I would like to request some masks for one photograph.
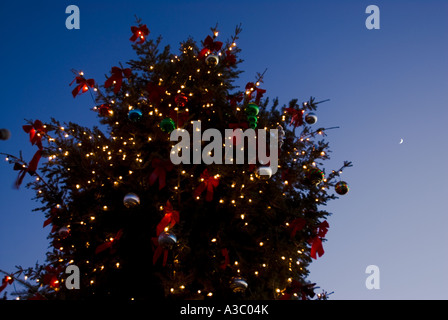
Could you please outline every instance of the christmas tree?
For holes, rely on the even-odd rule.
[[[36,299],[289,299],[326,299],[326,292],[316,293],[316,284],[308,280],[310,263],[324,253],[325,235],[329,227],[326,219],[331,213],[321,209],[327,202],[348,191],[348,185],[338,177],[343,169],[352,165],[345,161],[339,169],[327,171],[323,162],[329,158],[329,145],[324,138],[329,128],[316,127],[318,103],[313,97],[301,103],[297,98],[280,108],[278,100],[269,101],[262,86],[264,73],[260,73],[241,90],[234,82],[239,78],[240,50],[236,44],[241,32],[240,26],[226,42],[220,42],[217,27],[198,45],[192,38],[180,44],[179,53],[173,54],[169,46],[160,49],[161,38],[150,39],[148,27],[137,19],[137,25],[131,27],[130,40],[138,58],[113,68],[101,83],[76,71],[72,85],[73,97],[91,93],[100,126],[90,129],[71,122],[61,123],[54,118],[45,123],[39,120],[31,121],[22,127],[37,150],[31,161],[7,153],[7,159],[18,172],[17,187],[26,179],[32,179],[25,185],[36,190],[36,198],[42,205],[35,209],[45,215],[44,227],[49,228],[50,249],[45,264],[4,274],[1,290],[16,280],[26,285],[21,298]],[[250,149],[255,145],[246,132],[254,132],[259,142],[264,135],[271,162],[251,156]],[[222,133],[223,141],[197,141],[184,138],[208,129],[215,129]],[[245,162],[229,163],[222,160],[232,146],[231,161],[240,149],[245,154]],[[67,269],[74,265],[79,271],[79,282],[68,283]],[[19,280],[23,275],[36,281],[35,285]]]

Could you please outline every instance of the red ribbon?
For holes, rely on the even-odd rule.
[[[281,176],[281,180],[288,180],[289,174],[289,169],[286,169],[282,171]]]
[[[328,222],[325,220],[326,221],[322,221],[318,226],[317,235],[321,237],[324,237],[326,234],[328,230],[329,226]]]
[[[209,175],[207,169],[205,169],[199,178],[203,179],[203,180],[199,186],[198,186],[194,192],[194,196],[195,198],[202,194],[204,190],[207,190],[206,197],[205,201],[212,201],[213,197],[214,189],[215,188],[219,185],[219,179]]]
[[[28,300],[48,300],[40,294],[38,293],[34,293],[36,294],[27,299]]]
[[[20,170],[20,171],[14,185],[17,190],[20,186],[25,176],[28,171],[26,165],[24,168],[24,166],[17,163],[15,163],[13,169],[17,171]]]
[[[264,89],[257,88],[255,84],[252,82],[248,82],[245,87],[247,95],[249,100],[252,98],[252,94],[255,90],[256,94],[256,96],[255,103],[258,104],[260,103],[260,100],[265,92],[267,91]]]
[[[314,297],[315,293],[314,292],[314,283],[310,284],[306,284],[304,285],[298,281],[296,280],[292,280],[292,281],[279,300],[290,300],[293,295],[299,293],[300,293],[302,300],[307,300],[307,296]]]
[[[247,122],[244,122],[240,123],[230,123],[229,125],[230,129],[232,129],[234,130],[232,134],[233,140],[232,138],[232,143],[236,146],[240,145],[242,139],[241,138],[241,132],[239,131],[235,131],[235,129],[246,129],[248,128],[248,124]]]
[[[107,79],[104,85],[105,88],[108,88],[114,85],[114,93],[117,94],[120,90],[122,85],[123,77],[128,78],[130,77],[132,73],[130,68],[123,69],[116,67],[112,67],[111,71],[112,75]]]
[[[161,248],[163,247],[158,244],[158,238],[156,237],[154,238],[152,238],[153,244],[157,247],[154,253],[153,258],[153,264],[155,265],[160,256],[163,252],[163,260],[162,265],[165,266],[167,261],[168,253],[168,249]]]
[[[124,230],[120,229],[115,236],[111,240],[104,243],[98,246],[95,251],[95,254],[97,254],[109,248],[111,248],[111,254],[114,251],[112,247],[113,244],[122,237],[123,233],[123,231]]]
[[[76,82],[78,85],[73,89],[72,94],[74,98],[79,94],[83,93],[87,91],[88,91],[89,87],[92,88],[95,86],[95,82],[94,79],[86,79],[82,76],[78,76],[70,83],[70,87],[76,80]]]
[[[314,259],[317,259],[316,254],[320,257],[326,252],[324,251],[321,238],[317,237],[314,237],[311,241],[312,244],[310,252],[310,256]]]
[[[294,108],[285,108],[285,111],[292,115],[290,124],[293,124],[295,128],[303,124],[303,116],[304,110],[298,110]]]
[[[310,255],[313,259],[317,259],[317,256],[321,257],[325,252],[323,248],[322,242],[322,238],[325,237],[329,227],[329,225],[327,221],[323,221],[318,225],[315,237],[311,239],[310,244],[311,242],[311,246]]]
[[[223,255],[224,259],[223,263],[218,267],[221,267],[219,268],[223,270],[230,264],[230,260],[228,250],[227,248],[223,248],[222,250],[221,248],[221,254]]]
[[[179,128],[182,127],[185,122],[187,122],[190,116],[189,117],[189,112],[185,111],[181,112],[179,111],[171,110],[169,116],[171,118],[174,120]]]
[[[42,150],[40,149],[38,150],[37,150],[29,164],[27,170],[31,175],[34,174],[37,169],[38,163],[42,155]]]
[[[110,106],[109,104],[102,104],[95,108],[97,109],[100,116],[104,116],[105,117],[111,115],[111,111]]]
[[[41,157],[42,151],[40,148],[35,154],[27,167],[23,165],[21,165],[17,163],[14,164],[13,170],[20,171],[16,180],[14,186],[18,189],[22,183],[25,176],[27,172],[31,175],[33,175],[37,169],[37,166],[39,161]]]
[[[134,42],[138,39],[140,39],[137,43],[141,44],[142,43],[145,41],[145,38],[148,34],[149,36],[149,30],[146,25],[138,26],[140,27],[134,26],[133,27],[132,25],[131,30],[133,34],[130,38],[130,41]]]
[[[43,275],[42,282],[46,285],[48,285],[53,288],[59,288],[60,284],[58,277],[61,273],[63,268],[59,267],[55,268],[51,266],[46,266],[45,269],[46,273]]]
[[[150,185],[152,186],[158,178],[159,182],[159,190],[161,190],[166,184],[166,173],[172,170],[173,169],[173,165],[170,160],[163,160],[156,158],[152,160],[152,166],[154,170],[151,174],[149,180]]]
[[[204,47],[200,52],[198,56],[199,59],[203,58],[206,55],[212,53],[210,52],[215,52],[220,50],[223,44],[222,42],[218,41],[214,41],[214,40],[209,34],[203,42],[203,45]]]
[[[224,63],[228,65],[229,66],[236,64],[237,60],[236,61],[236,56],[230,50],[226,50],[226,55],[224,59]]]
[[[35,144],[40,148],[38,149],[42,149],[42,145],[41,138],[42,140],[42,135],[44,135],[47,133],[47,129],[44,127],[43,123],[39,120],[35,120],[33,124],[31,125],[23,125],[22,127],[24,131],[30,135],[30,141],[34,146]]]
[[[164,216],[157,226],[156,231],[157,236],[158,236],[163,232],[166,227],[172,228],[175,224],[179,222],[179,212],[175,210],[173,210],[173,208],[170,202],[168,200],[167,202],[164,211],[165,215]]]
[[[43,228],[44,228],[48,225],[52,223],[54,218],[57,216],[58,209],[55,207],[53,207],[50,211],[50,217],[45,220],[43,224]],[[55,225],[53,225],[51,232],[52,232],[56,231],[58,227]]]
[[[235,95],[228,96],[227,99],[229,100],[230,104],[232,107],[236,107],[238,103],[242,101],[243,99],[243,95],[242,93],[238,95],[235,94]]]
[[[156,108],[159,105],[161,101],[164,97],[166,93],[166,91],[165,87],[161,86],[158,85],[151,82],[147,84],[148,96],[149,99],[151,103],[155,104]]]
[[[302,218],[295,218],[289,225],[291,238],[294,238],[297,232],[298,231],[302,230],[305,226],[306,222],[306,220]]]
[[[31,175],[33,175],[37,169],[37,167],[42,155],[43,146],[42,145],[42,135],[46,135],[47,131],[43,124],[40,120],[35,120],[32,125],[23,125],[22,127],[25,132],[29,133],[31,145],[37,145],[39,149],[34,155],[27,167],[23,165],[16,163],[15,164],[13,169],[17,171],[18,170],[20,171],[16,180],[15,184],[15,188],[19,188],[27,172]]]
[[[8,284],[12,284],[14,280],[15,279],[11,276],[7,275],[2,279],[2,285],[0,287],[0,292],[4,290],[7,286]]]

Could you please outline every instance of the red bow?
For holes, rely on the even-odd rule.
[[[227,248],[223,248],[222,250],[221,248],[221,253],[224,257],[224,261],[223,262],[219,267],[223,270],[230,264],[230,260],[228,250]]]
[[[266,92],[266,90],[255,87],[257,86],[252,82],[248,82],[246,85],[245,90],[246,88],[246,93],[248,97],[249,101],[252,97],[252,96],[253,91],[256,91],[256,96],[255,103],[258,104],[260,103],[260,100],[265,92]]]
[[[51,266],[46,266],[45,269],[46,273],[43,275],[42,282],[46,285],[48,285],[53,288],[59,288],[60,283],[58,279],[58,274],[59,276],[62,271],[61,267],[55,268]]]
[[[79,94],[84,92],[88,91],[89,87],[93,88],[95,86],[95,82],[94,79],[86,79],[82,76],[78,76],[70,83],[70,87],[76,80],[76,82],[78,85],[73,89],[72,94],[74,98]]]
[[[35,120],[33,124],[31,125],[23,125],[22,127],[24,131],[30,135],[30,141],[32,145],[36,144],[39,148],[40,149],[42,149],[42,142],[41,144],[42,135],[44,135],[47,133],[47,129],[44,127],[43,123],[39,120]]]
[[[110,115],[114,112],[111,109],[109,104],[102,104],[98,106],[97,105],[96,109],[98,112],[100,116],[104,116],[105,117]]]
[[[209,34],[203,42],[203,45],[204,47],[200,52],[198,56],[199,59],[203,58],[206,54],[208,54],[212,52],[219,51],[221,48],[223,44],[222,42],[218,41],[214,41],[214,40]]]
[[[214,188],[218,186],[219,184],[219,179],[209,175],[207,169],[205,169],[201,175],[200,177],[203,181],[201,183],[196,189],[194,192],[194,196],[195,198],[199,196],[205,190],[207,190],[206,197],[206,201],[212,201],[213,197]]]
[[[317,235],[321,237],[325,237],[325,236],[328,231],[329,225],[327,221],[326,220],[322,222],[318,225],[317,231]]]
[[[230,50],[226,50],[226,55],[224,59],[224,63],[230,66],[236,64],[237,60],[236,61],[236,56]]]
[[[322,221],[317,228],[316,236],[315,237],[311,239],[311,248],[310,255],[313,259],[317,259],[316,254],[320,257],[324,254],[324,251],[322,243],[322,239],[326,234],[328,230],[329,226],[328,222],[326,221]]]
[[[241,102],[243,99],[243,94],[241,93],[238,95],[232,95],[227,97],[227,98],[230,102],[230,105],[233,107],[237,106],[238,102]]]
[[[43,146],[42,145],[42,135],[46,134],[47,131],[43,124],[40,120],[35,120],[32,125],[23,125],[22,127],[24,131],[30,135],[30,141],[32,145],[36,144],[39,149],[34,155],[27,168],[22,165],[15,164],[14,170],[20,170],[18,177],[15,183],[15,187],[19,188],[27,171],[31,175],[33,175],[37,169],[38,164],[42,155]]]
[[[165,215],[164,216],[157,226],[156,231],[157,236],[158,236],[163,232],[166,227],[172,228],[175,224],[179,222],[179,212],[175,210],[173,210],[173,208],[170,202],[168,200],[164,210]]]
[[[293,124],[295,128],[303,124],[303,116],[304,110],[298,110],[294,108],[285,108],[285,112],[286,111],[292,115],[290,124]]]
[[[232,143],[236,146],[240,145],[242,139],[241,138],[241,132],[239,131],[235,131],[235,129],[247,129],[248,127],[248,123],[244,122],[240,123],[230,123],[229,125],[230,129],[232,129],[234,130],[232,134],[233,140],[232,138]]]
[[[166,91],[165,87],[152,83],[148,83],[147,86],[148,93],[148,97],[151,103],[155,104],[156,108],[158,106],[163,99],[164,96]]]
[[[27,299],[28,300],[48,300],[45,297],[38,293],[35,293],[34,295]]]
[[[310,256],[314,259],[317,259],[316,252],[319,257],[320,257],[326,252],[324,251],[321,238],[317,237],[314,237],[311,241],[312,244],[310,252]]]
[[[40,149],[35,153],[27,168],[25,165],[21,165],[17,163],[14,164],[13,170],[20,171],[14,185],[17,189],[19,188],[27,172],[31,175],[33,175],[37,169],[38,163],[40,159],[42,154],[42,150]]]
[[[145,36],[149,35],[149,30],[146,25],[138,26],[140,27],[133,26],[132,25],[131,30],[133,34],[130,39],[130,41],[134,42],[135,41],[139,38],[141,39],[136,43],[142,44],[145,40]]]
[[[112,247],[113,244],[122,237],[123,233],[123,231],[121,228],[114,237],[109,240],[111,241],[108,241],[98,246],[95,251],[95,254],[97,254],[109,248],[111,248],[111,253],[115,252],[114,251],[114,249]]]
[[[4,290],[7,286],[8,284],[12,284],[14,280],[15,279],[11,276],[7,275],[3,278],[2,283],[2,285],[0,287],[0,292]]]
[[[38,163],[42,155],[42,150],[40,149],[38,150],[37,150],[29,164],[27,170],[31,175],[35,173],[37,169]]]
[[[281,176],[281,180],[288,180],[289,174],[289,169],[286,169],[282,171]]]
[[[109,88],[110,86],[114,85],[114,93],[116,94],[120,91],[122,84],[123,77],[129,78],[131,75],[131,68],[121,69],[117,67],[112,67],[111,71],[112,75],[107,79],[104,85],[105,88]]]
[[[54,207],[50,210],[50,214],[49,218],[46,219],[43,224],[43,228],[44,228],[48,225],[53,222],[53,220],[57,215],[58,209],[55,207]],[[53,225],[51,232],[55,232],[58,227],[55,225]]]
[[[166,184],[166,172],[168,172],[172,170],[173,169],[173,165],[170,160],[163,160],[156,158],[152,160],[152,166],[154,170],[150,176],[149,181],[150,185],[152,186],[158,178],[159,182],[159,190],[161,190]]]
[[[289,224],[291,238],[294,238],[297,232],[303,229],[306,223],[306,220],[302,218],[297,218],[290,222],[290,226]]]
[[[27,168],[25,165],[21,165],[17,163],[15,163],[13,169],[14,170],[20,170],[20,171],[14,185],[17,190],[20,186],[27,172]]]
[[[292,280],[291,284],[284,290],[283,294],[279,300],[290,300],[293,295],[298,293],[302,294],[301,295],[302,300],[307,300],[307,296],[314,297],[315,293],[314,292],[314,283],[310,284],[306,284],[304,285],[298,281],[296,280]]]

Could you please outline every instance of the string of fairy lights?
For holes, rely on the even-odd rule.
[[[68,157],[78,156],[82,149],[84,161],[88,161],[89,168],[99,168],[90,170],[90,175],[82,180],[80,174],[78,181],[70,187],[72,192],[83,192],[87,190],[100,190],[105,186],[104,179],[111,181],[112,185],[117,188],[128,178],[124,175],[102,177],[100,168],[104,162],[107,167],[114,167],[117,162],[134,163],[126,173],[130,176],[142,169],[148,160],[146,155],[139,151],[132,148],[137,145],[135,137],[115,136],[113,127],[109,139],[101,134],[96,135],[89,131],[78,131],[60,126],[53,129],[59,138],[54,138],[47,133],[43,136],[50,145],[54,144],[58,147],[47,157],[48,163],[57,165],[59,160]],[[87,87],[94,102],[97,103],[94,94],[112,106],[108,111],[107,117],[115,117],[114,106],[127,105],[127,110],[131,111],[139,108],[140,104],[148,105],[146,116],[162,119],[168,116],[159,107],[145,99],[141,93],[136,99],[129,92],[125,93],[120,103],[117,98],[109,99],[96,86],[92,88]],[[250,184],[255,181],[259,183],[255,173],[243,171],[249,177],[239,185],[236,180],[231,182],[230,187],[238,196],[227,197],[223,195],[217,200],[218,205],[230,205],[236,208],[247,208],[253,204],[255,195],[264,196],[264,191],[260,188],[257,193]],[[277,284],[275,291],[276,298],[281,296],[286,286],[293,281],[294,275],[303,271],[302,264],[302,259],[307,248],[298,248],[294,256],[287,256],[279,251],[277,258],[269,257],[270,260],[279,263],[284,263],[291,276],[287,278],[287,283]],[[208,67],[195,69],[196,73],[190,75],[180,83],[170,84],[171,90],[165,89],[164,94],[169,101],[174,95],[183,95],[190,98],[195,97],[195,93],[189,90],[188,81],[194,81],[195,77],[201,77],[202,73],[211,74],[215,69]],[[177,198],[180,194],[180,188],[182,179],[196,178],[194,174],[188,172],[183,165],[179,167],[177,184],[170,189]],[[65,226],[69,230],[74,223],[92,229],[92,224],[96,222],[96,213],[89,213],[79,221],[72,221]],[[294,148],[292,153],[288,151],[287,155],[292,157],[292,163],[300,163],[309,156],[305,150]],[[229,263],[235,272],[235,277],[243,278],[247,273],[237,259]],[[309,136],[324,135],[325,130],[334,128],[321,128],[298,139],[304,145],[312,142]],[[269,263],[262,263],[257,267],[251,266],[253,276],[258,277],[269,267]],[[165,103],[169,110],[173,110],[177,112],[190,112],[189,108],[182,108],[162,98],[161,102]],[[175,294],[184,291],[188,285],[185,281],[169,288],[169,294]],[[243,227],[247,227],[250,221],[245,210],[240,210],[237,215]],[[38,194],[42,194],[44,187],[51,191],[51,186],[36,173],[36,182],[41,183]],[[193,52],[193,46],[188,45],[183,47],[182,54],[199,60]],[[115,210],[107,200],[97,205],[103,212]],[[153,143],[158,139],[165,139],[169,142],[169,135],[164,138],[160,136],[148,135],[145,143]],[[108,265],[92,265],[91,270],[94,274],[106,270]],[[213,296],[213,290],[197,290],[198,295]],[[200,107],[207,109],[215,107],[214,103],[206,100]],[[74,155],[68,150],[63,148],[64,145],[72,147],[78,147],[79,152]],[[288,125],[286,121],[287,115],[286,110],[281,119],[283,123],[276,123],[275,126]],[[170,59],[170,63],[177,63],[182,61],[182,57],[175,55]],[[271,239],[264,239],[258,242],[260,248],[266,247]],[[236,42],[232,41],[225,49],[231,51],[236,49]],[[219,246],[219,237],[215,236],[210,239],[210,243]],[[112,267],[119,269],[123,264],[116,258]],[[167,80],[159,76],[157,84],[160,88]],[[316,161],[301,166],[306,171],[309,166],[316,167]],[[324,183],[319,189],[323,192],[328,189],[326,177]],[[328,156],[324,150],[318,151],[320,158],[324,159]],[[151,73],[156,71],[156,65],[150,65],[148,69]],[[88,284],[92,286],[95,284],[95,277],[90,277]],[[251,88],[244,93],[249,97],[255,89]],[[115,237],[108,236],[103,240],[113,242]],[[235,112],[241,112],[241,105],[235,105]],[[226,75],[222,72],[216,72],[216,76],[220,78]],[[117,119],[113,124],[117,128],[122,124]],[[26,163],[15,156],[14,161],[21,161],[25,168]],[[291,185],[286,178],[283,182],[285,187]],[[196,196],[196,200],[203,200],[204,194]],[[88,249],[92,244],[87,240],[84,245]],[[266,205],[266,213],[273,209],[270,205]],[[71,259],[65,263],[74,264],[79,263]],[[254,83],[256,87],[260,86],[261,78]],[[13,156],[7,154],[6,161],[10,161]],[[212,176],[216,179],[222,178],[218,173]],[[127,99],[139,102],[135,104],[128,103]],[[57,262],[63,263],[65,259],[61,256]],[[91,262],[87,259],[83,263],[88,266]],[[59,208],[65,204],[59,203],[54,205]],[[205,87],[202,92],[208,93],[209,89]],[[80,71],[78,75],[84,78],[84,73]],[[165,207],[161,205],[159,209],[162,213]],[[164,232],[170,231],[170,227],[166,226]],[[219,86],[226,86],[224,79]],[[316,195],[315,202],[319,202],[320,198]],[[178,264],[179,260],[175,257],[174,264]],[[89,273],[85,270],[84,275],[89,277]],[[220,50],[217,57],[223,57]],[[98,105],[92,109],[98,112]],[[285,222],[284,226],[289,228],[289,223]],[[64,247],[59,247],[60,252],[64,251]],[[218,37],[218,32],[214,31],[214,36]],[[67,172],[73,169],[67,166]],[[198,182],[203,182],[204,178],[200,178]],[[211,113],[215,113],[215,109],[211,109]],[[211,122],[211,117],[206,120]],[[74,244],[70,248],[75,249]],[[341,171],[331,173],[342,173]]]

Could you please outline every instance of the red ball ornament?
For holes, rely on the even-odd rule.
[[[180,93],[175,96],[175,101],[176,105],[180,107],[184,107],[188,101],[188,97],[185,95],[181,93]]]
[[[111,109],[109,104],[102,104],[96,107],[97,112],[98,110],[99,115],[104,117],[112,115],[113,113]]]

